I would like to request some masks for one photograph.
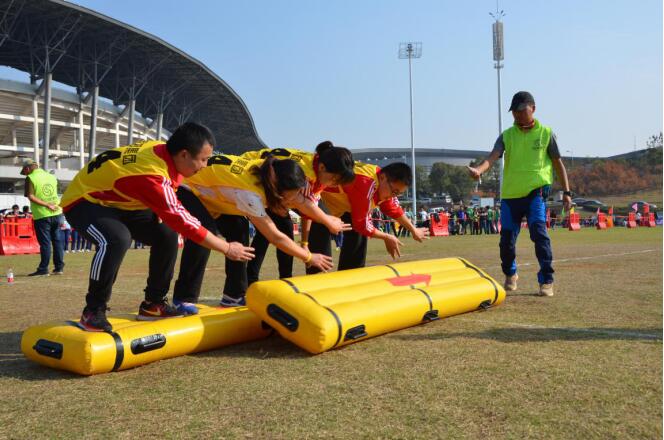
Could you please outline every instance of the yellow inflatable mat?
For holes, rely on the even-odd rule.
[[[401,263],[255,283],[251,285],[247,293],[247,306],[263,320],[278,331],[283,337],[312,353],[319,353],[363,339],[438,319],[500,304],[505,299],[505,291],[500,285],[482,270],[462,258],[448,258]]]
[[[90,375],[127,369],[159,360],[214,349],[228,345],[255,340],[268,336],[271,331],[257,316],[245,307],[231,308],[222,308],[199,305],[199,315],[153,321],[137,321],[135,313],[108,317],[113,329],[110,333],[85,331],[77,326],[77,321],[58,321],[28,328],[22,335],[21,348],[26,357],[43,365],[84,375]]]

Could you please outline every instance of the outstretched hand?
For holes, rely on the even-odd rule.
[[[239,242],[229,242],[229,247],[225,255],[230,259],[234,261],[248,261],[254,258],[254,248],[245,246]]]
[[[466,166],[468,172],[471,178],[478,180],[481,176],[481,174],[477,168]]]

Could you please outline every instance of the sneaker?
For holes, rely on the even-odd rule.
[[[101,307],[94,310],[91,310],[85,307],[78,325],[84,330],[94,332],[112,332],[112,327],[106,317],[106,307]]]
[[[504,287],[506,291],[513,291],[517,290],[517,286],[518,274],[514,274],[514,275],[505,277]]]
[[[184,314],[168,303],[164,300],[160,302],[152,303],[145,301],[140,304],[137,320],[146,321],[150,321],[168,318],[184,317]]]
[[[173,304],[178,311],[185,315],[194,315],[198,314],[199,310],[194,303],[187,302],[181,301],[173,300]]]
[[[36,271],[27,275],[31,277],[38,276],[49,276],[49,273],[46,271]]]
[[[220,306],[225,308],[245,306],[246,305],[246,301],[244,296],[240,298],[233,298],[224,294],[220,302]]]
[[[59,269],[61,270],[54,269],[51,274],[54,275],[63,275],[63,269]]]
[[[549,283],[547,284],[540,284],[539,288],[539,292],[538,294],[539,296],[543,296],[550,297],[554,295],[553,288],[553,283]]]

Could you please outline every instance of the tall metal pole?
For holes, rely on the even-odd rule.
[[[43,144],[42,154],[43,152],[42,167],[43,169],[48,171],[49,167],[50,130],[51,108],[52,75],[52,72],[47,72],[44,79],[45,83],[44,96],[44,101]]]
[[[411,153],[412,175],[412,199],[414,218],[417,214],[416,207],[416,167],[415,156],[414,137],[413,114],[413,100],[412,77],[412,69],[411,65],[412,61],[412,57],[408,57],[409,67],[409,79],[410,101],[410,131]]]
[[[411,168],[412,176],[412,206],[413,218],[417,218],[416,199],[417,192],[416,187],[416,165],[414,139],[413,99],[412,78],[412,58],[420,58],[422,53],[422,43],[418,42],[409,42],[407,43],[401,43],[399,50],[399,59],[408,59],[409,71],[409,85],[410,119],[411,160],[412,170]]]
[[[503,33],[503,25],[501,18],[505,16],[504,10],[499,10],[498,4],[497,2],[496,12],[495,14],[491,13],[490,14],[495,20],[492,26],[493,40],[493,53],[494,67],[497,72],[497,86],[498,108],[498,131],[499,137],[502,133],[502,110],[501,87],[501,70],[504,64],[500,63],[504,60]],[[502,188],[504,165],[503,157],[501,157],[499,163],[500,170],[499,175],[499,183],[498,194],[500,198]]]

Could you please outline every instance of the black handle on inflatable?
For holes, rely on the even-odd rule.
[[[33,348],[37,353],[44,356],[51,357],[57,359],[61,359],[63,354],[63,345],[55,342],[43,339],[39,339],[35,344]]]
[[[433,309],[435,310],[430,310],[425,313],[422,320],[425,322],[429,322],[433,321],[438,320],[440,319],[438,310]]]
[[[162,347],[166,344],[166,339],[165,335],[161,334],[154,334],[152,335],[146,336],[132,340],[130,346],[133,354],[138,354],[147,352],[158,349]]]
[[[353,340],[365,337],[368,335],[365,328],[365,325],[360,325],[350,329],[346,332],[344,340]]]
[[[478,307],[478,309],[486,310],[490,308],[492,304],[491,301],[492,300],[484,300]]]
[[[267,311],[268,315],[274,319],[285,327],[292,332],[296,331],[299,325],[298,320],[287,312],[275,304],[268,304]]]

